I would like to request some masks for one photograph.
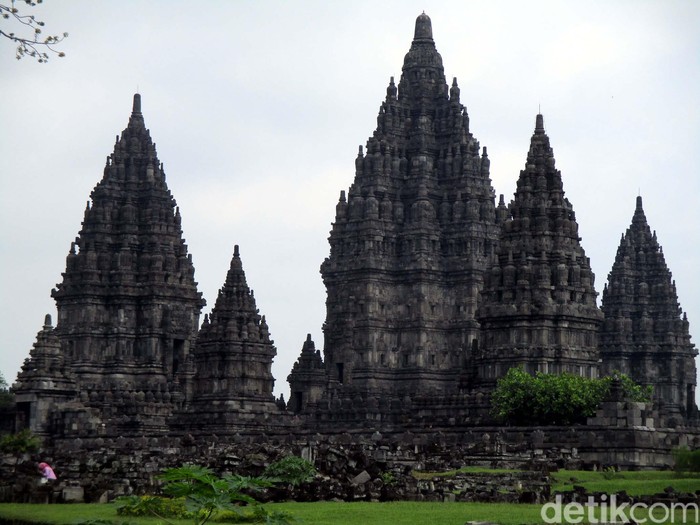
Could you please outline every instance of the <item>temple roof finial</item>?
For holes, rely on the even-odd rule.
[[[139,93],[135,93],[133,99],[133,104],[132,113],[141,113],[141,96]]]
[[[636,211],[643,211],[642,200],[641,194],[636,197]]]
[[[545,133],[544,125],[543,120],[543,115],[540,113],[538,113],[536,118],[536,122],[535,133]]]
[[[424,12],[418,16],[416,20],[414,36],[414,40],[433,40],[431,19]]]

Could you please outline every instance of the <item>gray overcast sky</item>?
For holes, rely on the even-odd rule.
[[[622,234],[631,222],[637,193],[641,191],[649,224],[656,230],[696,340],[700,324],[700,101],[700,1],[400,1],[394,2],[140,1],[47,0],[32,12],[46,22],[45,33],[71,33],[60,47],[68,56],[43,65],[15,59],[11,43],[0,40],[0,243],[2,267],[0,274],[0,369],[10,384],[30,350],[46,313],[56,313],[49,291],[60,281],[70,243],[78,233],[89,192],[99,180],[116,135],[127,125],[134,91],[142,94],[144,115],[183,217],[182,225],[209,310],[223,281],[236,243],[240,245],[245,272],[279,351],[274,366],[277,393],[288,390],[286,378],[308,331],[321,349],[326,296],[318,268],[329,251],[327,240],[339,192],[352,184],[357,147],[371,136],[390,75],[398,78],[413,35],[414,20],[424,10],[432,18],[434,35],[449,80],[456,75],[475,136],[488,147],[494,188],[510,200],[524,162],[540,104],[566,192],[576,211],[582,242],[596,274],[596,289],[601,293]]]

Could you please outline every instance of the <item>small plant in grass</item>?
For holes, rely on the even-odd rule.
[[[316,474],[316,470],[312,463],[298,456],[287,456],[270,464],[265,470],[264,477],[271,481],[277,482],[280,481],[295,486],[312,480]]]
[[[179,519],[191,519],[193,514],[186,509],[184,498],[165,498],[157,496],[145,495],[143,496],[125,496],[118,499],[116,503],[117,507],[117,513],[120,515],[137,517],[155,515],[161,517],[165,517]]]
[[[602,477],[607,480],[623,478],[625,477],[619,472],[617,470],[614,466],[609,466],[604,468],[601,472]]]
[[[382,481],[384,485],[392,485],[396,484],[397,481],[395,476],[394,473],[393,473],[389,471],[385,471],[387,472],[382,472],[380,476]]]

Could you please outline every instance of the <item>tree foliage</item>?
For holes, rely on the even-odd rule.
[[[22,454],[35,452],[39,450],[41,443],[40,439],[32,434],[29,429],[25,429],[17,433],[4,435],[0,439],[0,453],[7,454],[12,454],[20,457]]]
[[[598,406],[610,393],[614,383],[619,384],[625,399],[645,402],[651,400],[651,387],[642,387],[624,374],[617,374],[598,379],[586,378],[567,373],[559,374],[536,373],[533,377],[521,368],[511,368],[505,376],[499,380],[492,397],[493,414],[500,420],[508,424],[525,426],[534,425],[565,425],[585,423],[587,418],[594,416]]]
[[[22,14],[16,6],[17,0],[10,0],[10,4],[0,4],[0,14],[5,25],[0,31],[0,35],[8,39],[17,45],[16,50],[16,56],[18,60],[27,56],[36,59],[40,64],[48,61],[51,55],[55,55],[59,57],[64,57],[65,53],[53,47],[68,37],[68,33],[64,32],[60,35],[51,35],[45,36],[43,32],[44,22],[29,14]],[[21,0],[29,7],[36,7],[43,0]]]
[[[13,401],[13,396],[9,389],[8,383],[0,371],[0,410],[5,409],[11,406]]]

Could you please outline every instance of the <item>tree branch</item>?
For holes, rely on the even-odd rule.
[[[63,58],[66,54],[52,47],[68,37],[68,33],[63,32],[62,36],[52,35],[40,40],[40,36],[42,33],[41,27],[45,25],[44,21],[37,20],[34,15],[21,15],[15,5],[15,0],[11,0],[11,5],[0,4],[0,14],[3,20],[8,20],[16,22],[32,31],[31,38],[24,36],[19,36],[12,32],[5,31],[0,28],[0,35],[17,44],[16,51],[16,57],[18,60],[26,56],[34,58],[40,63],[44,63],[49,61],[50,53]],[[27,5],[33,7],[42,2],[42,0],[23,0]]]

